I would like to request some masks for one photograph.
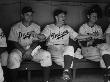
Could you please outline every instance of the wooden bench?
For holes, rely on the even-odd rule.
[[[43,69],[40,64],[40,63],[35,62],[31,61],[23,61],[21,64],[21,65],[19,69],[21,71],[27,71],[27,82],[31,82],[31,72],[35,70],[43,70]],[[58,69],[62,69],[62,67],[58,65],[53,62],[53,64],[50,68],[51,70]]]
[[[73,78],[71,79],[75,79],[76,77],[76,71],[77,69],[86,68],[100,68],[100,63],[99,62],[95,62],[85,59],[80,59],[74,58],[73,61]],[[26,61],[22,62],[20,67],[19,70],[26,70],[27,72],[27,81],[30,82],[31,82],[31,71],[36,70],[43,70],[40,64],[41,63],[37,63],[32,61]],[[58,65],[53,62],[53,65],[51,66],[51,70],[58,69],[62,69],[62,67]]]
[[[80,59],[74,58],[73,61],[73,79],[77,78],[76,77],[76,71],[77,69],[86,68],[100,68],[100,64],[101,63],[92,61],[85,59]]]

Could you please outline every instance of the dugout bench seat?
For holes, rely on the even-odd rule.
[[[80,59],[74,58],[73,61],[73,81],[76,77],[77,72],[76,74],[77,69],[86,68],[100,68],[100,62],[96,62],[85,59]]]
[[[31,72],[35,70],[43,70],[43,69],[40,64],[41,63],[39,63],[32,61],[23,61],[21,64],[20,68],[17,70],[22,71],[27,71],[27,82],[31,82]],[[51,70],[58,69],[62,69],[62,67],[58,65],[53,62],[53,64],[50,68]]]
[[[85,59],[80,59],[74,58],[73,61],[73,69],[72,67],[73,73],[73,80],[75,80],[76,76],[76,71],[77,69],[86,68],[100,68],[100,63],[99,62],[95,62]],[[42,68],[40,64],[41,63],[37,63],[32,61],[23,61],[21,64],[21,65],[19,69],[20,71],[24,71],[22,70],[27,71],[27,82],[31,82],[31,71],[36,70],[42,70]],[[62,67],[58,65],[57,66],[54,62],[52,66],[51,65],[51,70],[58,69],[62,69]]]

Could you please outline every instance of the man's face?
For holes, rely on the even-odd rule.
[[[88,17],[90,22],[96,23],[94,22],[96,22],[98,18],[97,13],[91,13]]]
[[[31,12],[26,12],[28,13],[24,13],[23,17],[24,15],[24,20],[28,22],[31,22],[32,21],[32,17],[33,13]]]
[[[65,14],[63,13],[60,14],[55,17],[56,18],[56,22],[62,24],[64,24],[65,20]]]

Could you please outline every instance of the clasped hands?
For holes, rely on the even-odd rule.
[[[33,56],[32,58],[31,52],[32,54],[32,49],[29,48],[29,49],[24,52],[22,56],[22,59],[25,60],[32,60]]]

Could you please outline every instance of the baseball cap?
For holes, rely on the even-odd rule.
[[[55,15],[53,16],[58,16],[59,14],[64,13],[66,16],[67,12],[65,11],[60,9],[56,9],[53,14]]]
[[[102,10],[99,5],[94,5],[91,7],[90,8],[87,12],[87,15],[90,15],[92,13],[97,13],[99,18],[103,17],[102,16]]]
[[[29,12],[33,12],[32,7],[27,6],[22,9],[22,14]]]

